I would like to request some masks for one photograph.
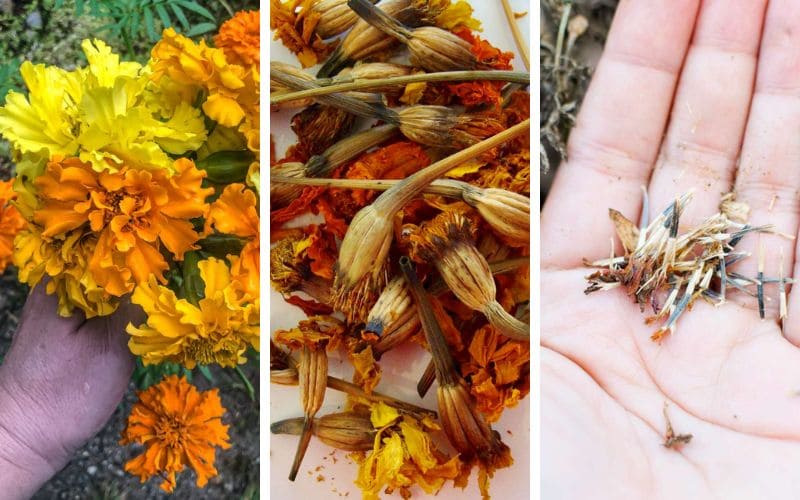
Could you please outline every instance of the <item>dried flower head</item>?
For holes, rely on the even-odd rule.
[[[482,474],[491,476],[495,469],[510,466],[513,461],[508,447],[502,442],[499,433],[493,431],[476,407],[458,371],[428,297],[417,277],[410,259],[403,257],[400,264],[418,309],[424,334],[430,348],[435,368],[435,376],[438,383],[437,398],[441,424],[449,440],[465,462],[478,461]],[[488,495],[485,484],[481,489],[484,495]]]
[[[175,475],[189,465],[197,475],[197,486],[202,488],[218,473],[214,466],[215,447],[226,449],[230,447],[227,425],[223,425],[221,419],[225,412],[216,389],[200,392],[183,377],[172,375],[138,394],[139,400],[131,410],[120,444],[140,443],[145,446],[145,452],[125,463],[125,470],[139,476],[142,482],[153,476],[161,476],[164,480],[161,485],[162,490],[171,493],[176,485]]]
[[[456,70],[467,70],[475,68],[477,64],[477,59],[471,51],[471,44],[449,31],[437,27],[429,26],[409,30],[389,14],[380,8],[374,6],[367,0],[349,0],[348,4],[363,19],[386,34],[407,45],[412,65],[434,72]]]
[[[507,190],[491,188],[485,189],[475,188],[468,185],[463,192],[463,198],[466,203],[475,208],[506,244],[513,247],[524,247],[530,245],[530,198]]]
[[[353,219],[342,242],[336,268],[333,299],[335,308],[346,313],[350,321],[365,320],[379,293],[388,281],[388,268],[387,259],[393,236],[393,227],[390,214],[380,212],[375,202],[359,211]]]
[[[294,481],[298,472],[312,435],[313,416],[319,411],[323,403],[327,386],[328,358],[324,345],[315,345],[303,345],[300,354],[300,360],[298,366],[298,375],[301,401],[304,411],[304,424],[291,470],[289,476],[289,481]]]
[[[396,119],[403,134],[410,139],[425,145],[449,149],[461,149],[476,143],[503,130],[502,124],[493,117],[486,115],[463,113],[445,106],[416,105],[407,107],[396,113]]]
[[[270,183],[270,203],[273,208],[279,208],[287,205],[300,196],[304,188],[300,185],[283,183]],[[306,176],[306,168],[304,164],[299,162],[287,162],[274,165],[271,169],[271,174],[275,174],[287,177],[298,178]]]
[[[369,413],[350,411],[338,413],[332,413],[313,419],[312,428],[313,435],[326,444],[335,448],[347,451],[368,451],[372,449],[377,430],[372,425]],[[284,420],[271,424],[270,429],[273,434],[282,434],[301,435],[304,424],[304,418],[294,418]]]
[[[319,19],[314,32],[321,38],[326,39],[334,37],[350,29],[359,19],[356,13],[352,11],[347,4],[347,0],[317,0],[311,8],[312,12],[318,15]]]
[[[418,233],[410,236],[413,254],[417,259],[435,264],[445,282],[460,301],[473,310],[481,311],[494,326],[505,335],[518,340],[528,340],[530,335],[530,327],[510,315],[496,300],[496,286],[487,262],[474,245],[474,230],[468,219],[463,214],[453,211],[445,211],[424,225]]]
[[[366,59],[391,50],[397,43],[395,39],[361,19],[359,19],[319,70],[317,76],[323,78],[329,77],[337,73],[351,62]],[[419,14],[415,9],[411,8],[413,4],[412,0],[383,0],[380,7],[387,15],[396,17],[405,23],[414,23]]]

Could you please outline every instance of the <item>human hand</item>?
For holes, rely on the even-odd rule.
[[[67,463],[74,452],[100,430],[112,414],[124,395],[133,369],[133,358],[127,346],[126,324],[131,321],[136,324],[142,313],[136,306],[122,305],[114,315],[86,320],[80,312],[69,318],[56,316],[57,297],[45,295],[43,283],[33,290],[25,305],[19,327],[9,351],[0,367],[0,493],[1,498],[27,498]]]
[[[584,296],[586,270],[580,261],[607,257],[614,231],[606,210],[613,207],[635,222],[641,210],[641,186],[647,184],[652,218],[678,195],[694,188],[694,198],[680,219],[684,230],[716,212],[722,194],[732,190],[751,207],[750,224],[773,223],[778,231],[796,235],[800,216],[800,3],[792,0],[711,0],[621,1],[603,54],[570,139],[568,162],[561,166],[542,215],[542,492],[545,499],[572,498],[797,498],[800,485],[795,469],[800,460],[800,294],[790,294],[784,337],[773,309],[760,321],[754,299],[740,295],[719,308],[700,301],[678,321],[676,332],[658,344],[649,339],[656,327],[646,325],[637,305],[620,289]],[[781,256],[786,275],[800,277],[794,240],[764,234],[761,239],[766,252],[765,275],[778,276]],[[666,427],[664,403],[676,433],[693,433],[690,444],[672,450],[663,446]],[[751,234],[736,248],[756,254],[759,238]],[[755,276],[756,258],[749,258],[736,270]]]

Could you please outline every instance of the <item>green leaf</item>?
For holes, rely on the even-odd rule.
[[[158,35],[155,28],[154,19],[153,14],[151,9],[146,7],[143,10],[144,17],[147,34],[150,40],[154,42],[158,40]]]
[[[55,0],[53,8],[56,9],[58,9],[62,7],[64,2],[64,0]]]
[[[216,19],[210,11],[193,1],[181,0],[176,0],[176,3],[180,5],[186,9],[196,13],[212,21],[216,22]]]
[[[170,3],[169,5],[177,18],[183,29],[185,30],[189,29],[189,22],[184,13],[181,9],[180,6],[174,3]]]
[[[194,26],[184,34],[188,37],[193,37],[201,35],[215,30],[218,27],[213,23],[201,23]]]
[[[172,21],[166,9],[163,4],[157,3],[155,5],[155,9],[161,21],[163,29],[165,29],[172,26]]]
[[[76,0],[76,15],[78,16],[82,16],[83,14],[84,8],[84,4],[85,4],[84,0]]]

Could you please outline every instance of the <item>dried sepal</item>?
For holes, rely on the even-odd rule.
[[[435,376],[438,383],[437,396],[440,421],[449,441],[460,454],[462,460],[476,459],[481,463],[481,468],[489,473],[498,468],[509,466],[512,462],[509,449],[502,441],[499,434],[492,429],[476,408],[457,369],[427,295],[417,277],[410,259],[404,256],[399,264],[406,278],[418,309],[425,337],[431,350],[435,371]]]
[[[270,183],[270,203],[273,208],[278,208],[286,206],[295,199],[299,197],[304,187],[296,184],[276,183]],[[271,167],[270,173],[286,177],[299,178],[305,176],[305,164],[298,162],[281,163]]]
[[[451,32],[432,26],[422,27],[410,30],[401,23],[379,7],[374,6],[366,0],[349,0],[347,4],[363,19],[386,34],[405,44],[409,48],[411,64],[433,72],[455,70],[467,70],[475,68],[478,62],[471,50],[471,45],[466,41]]]
[[[304,423],[298,446],[289,476],[289,481],[294,481],[298,472],[312,435],[313,417],[320,409],[324,401],[325,392],[327,387],[328,359],[327,353],[324,346],[314,349],[305,344],[302,348],[298,368],[298,378],[302,404],[304,411]]]
[[[398,123],[401,131],[406,137],[422,144],[447,149],[458,149],[470,146],[489,136],[496,134],[503,128],[499,121],[491,116],[467,113],[462,113],[450,107],[430,105],[417,105],[404,108],[396,113],[396,118],[388,117]]]
[[[483,312],[492,325],[505,335],[516,340],[528,340],[530,335],[530,327],[509,314],[496,300],[496,286],[488,263],[475,246],[472,226],[463,214],[452,211],[445,211],[424,225],[417,234],[412,234],[410,238],[413,254],[422,260],[434,263],[442,278],[459,300],[471,309]]]
[[[502,189],[490,188],[485,189],[475,188],[467,184],[463,193],[463,198],[466,203],[477,209],[486,222],[491,226],[504,242],[513,247],[522,247],[530,245],[530,199],[523,195]]]
[[[314,436],[324,443],[335,448],[347,451],[367,451],[371,449],[377,432],[372,424],[368,413],[349,411],[329,414],[313,419],[311,428]],[[271,424],[270,429],[273,434],[280,434],[301,435],[304,430],[305,418],[292,418],[279,421]]]

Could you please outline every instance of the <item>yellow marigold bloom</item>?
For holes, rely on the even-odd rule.
[[[167,84],[155,85],[151,82],[150,69],[134,62],[122,62],[104,42],[84,40],[82,47],[89,63],[86,67],[71,71],[24,62],[20,70],[29,92],[27,97],[14,91],[8,95],[6,105],[0,108],[0,134],[9,140],[18,153],[32,155],[46,161],[54,156],[77,156],[93,165],[94,169],[116,171],[124,165],[142,168],[171,169],[173,161],[170,156],[196,149],[205,142],[206,132],[203,117],[192,105],[197,95]]]
[[[98,235],[96,248],[88,264],[94,280],[110,294],[120,296],[133,290],[134,284],[145,283],[152,275],[163,281],[163,273],[169,267],[161,251],[162,244],[177,260],[182,260],[184,252],[196,248],[195,243],[200,237],[189,220],[204,215],[208,207],[204,199],[214,191],[210,188],[204,189],[200,186],[205,173],[197,169],[191,160],[182,158],[174,162],[176,174],[170,177],[165,170],[152,171],[123,168],[118,172],[95,172],[89,164],[72,157],[63,159],[56,158],[48,164],[45,172],[34,181],[41,202],[32,219],[43,228],[42,237],[52,239],[78,229]]]
[[[430,419],[419,420],[407,414],[401,415],[393,408],[383,403],[372,404],[371,417],[373,426],[378,430],[372,451],[367,453],[357,452],[351,455],[360,466],[355,484],[362,489],[362,499],[367,500],[379,500],[382,490],[389,494],[398,489],[404,499],[411,496],[410,488],[416,484],[429,494],[437,494],[447,480],[453,480],[457,486],[464,486],[469,472],[469,466],[465,466],[457,456],[449,458],[435,446],[429,433],[440,429],[438,425]]]
[[[152,48],[150,65],[153,72],[152,77],[155,82],[159,82],[165,75],[177,82],[205,89],[209,93],[202,107],[204,112],[211,118],[223,126],[230,127],[238,126],[248,113],[252,114],[258,100],[258,86],[257,71],[229,62],[223,49],[208,47],[204,41],[196,45],[191,39],[176,33],[173,28],[164,29],[162,40]]]
[[[233,235],[248,241],[238,256],[227,256],[230,262],[233,279],[241,282],[246,292],[255,298],[259,293],[260,269],[260,228],[256,194],[241,183],[236,183],[226,186],[221,196],[215,201],[211,205],[207,219],[207,232],[212,226],[217,232]]]
[[[9,203],[17,197],[13,190],[13,181],[0,181],[0,273],[3,272],[11,260],[14,249],[14,240],[17,234],[25,227],[26,223],[19,211]]]
[[[37,285],[45,275],[50,277],[46,289],[47,294],[56,294],[58,298],[58,314],[66,317],[71,315],[75,307],[81,309],[88,318],[108,315],[114,312],[118,305],[118,300],[97,284],[88,268],[88,263],[95,251],[97,237],[78,231],[73,231],[61,237],[52,239],[42,237],[41,229],[31,224],[28,229],[21,232],[15,240],[14,264],[19,268],[19,280],[33,287]]]
[[[172,492],[176,485],[175,475],[190,466],[197,475],[196,485],[202,489],[210,479],[218,474],[214,466],[216,446],[225,449],[230,448],[228,426],[221,422],[226,410],[222,405],[217,389],[200,392],[183,377],[172,375],[145,390],[138,393],[139,400],[133,407],[120,441],[122,445],[137,443],[145,445],[145,452],[125,463],[125,470],[140,477],[142,483],[154,476],[164,477],[160,487],[167,492]]]
[[[214,39],[215,46],[223,50],[228,60],[241,65],[260,65],[260,11],[239,11],[234,17],[223,23]]]
[[[221,260],[211,258],[198,264],[200,275],[205,285],[205,296],[196,306],[185,299],[178,299],[173,291],[161,285],[152,277],[145,283],[136,287],[131,300],[143,308],[148,317],[146,323],[137,327],[128,324],[127,331],[131,337],[128,344],[131,352],[142,357],[144,364],[159,363],[166,361],[179,363],[191,369],[198,364],[216,363],[224,367],[233,367],[246,361],[244,354],[249,345],[258,350],[259,338],[259,300],[245,292],[240,282],[232,280],[228,266]]]

